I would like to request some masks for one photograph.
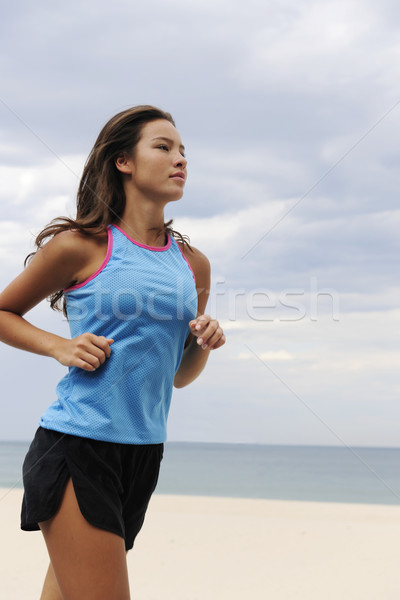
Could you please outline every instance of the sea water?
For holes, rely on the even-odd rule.
[[[294,500],[385,504],[400,504],[400,448],[367,448],[233,444],[168,442],[166,446],[156,493]],[[0,442],[0,488],[22,487],[21,469],[23,460],[29,444],[22,442]]]

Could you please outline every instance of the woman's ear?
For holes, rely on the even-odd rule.
[[[131,159],[126,153],[123,152],[117,156],[115,160],[115,164],[117,169],[121,172],[125,174],[132,174],[132,167],[133,167]]]

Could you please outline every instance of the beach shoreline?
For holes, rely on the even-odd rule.
[[[400,506],[189,496],[155,495],[151,500],[145,523],[133,549],[128,555],[128,566],[133,598],[140,600],[241,600],[246,597],[256,600],[332,600],[375,600],[379,598],[397,600],[400,587],[400,570],[398,566],[398,541],[400,537]],[[22,490],[0,489],[0,516],[3,541],[0,565],[2,596],[8,600],[38,600],[48,562],[47,552],[40,532],[27,533],[19,530],[19,518]]]

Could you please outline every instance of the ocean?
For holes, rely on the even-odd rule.
[[[308,501],[362,503],[400,505],[400,448],[363,448],[301,446],[168,442],[165,446],[159,481],[156,493],[293,500]],[[0,442],[0,488],[22,488],[21,471],[23,459],[29,444],[22,442]]]

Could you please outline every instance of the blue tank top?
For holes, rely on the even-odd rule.
[[[82,283],[64,290],[69,323],[72,337],[88,332],[114,339],[111,349],[111,355],[96,371],[90,372],[72,366],[57,387],[57,397],[41,418],[40,425],[45,428],[92,439],[129,444],[146,444],[161,443],[166,440],[166,425],[171,399],[174,376],[181,360],[184,344],[189,332],[188,322],[197,315],[197,296],[193,272],[175,239],[168,235],[168,243],[163,247],[149,247],[134,241],[119,226],[111,225],[108,229],[108,247],[105,259],[98,271]]]

